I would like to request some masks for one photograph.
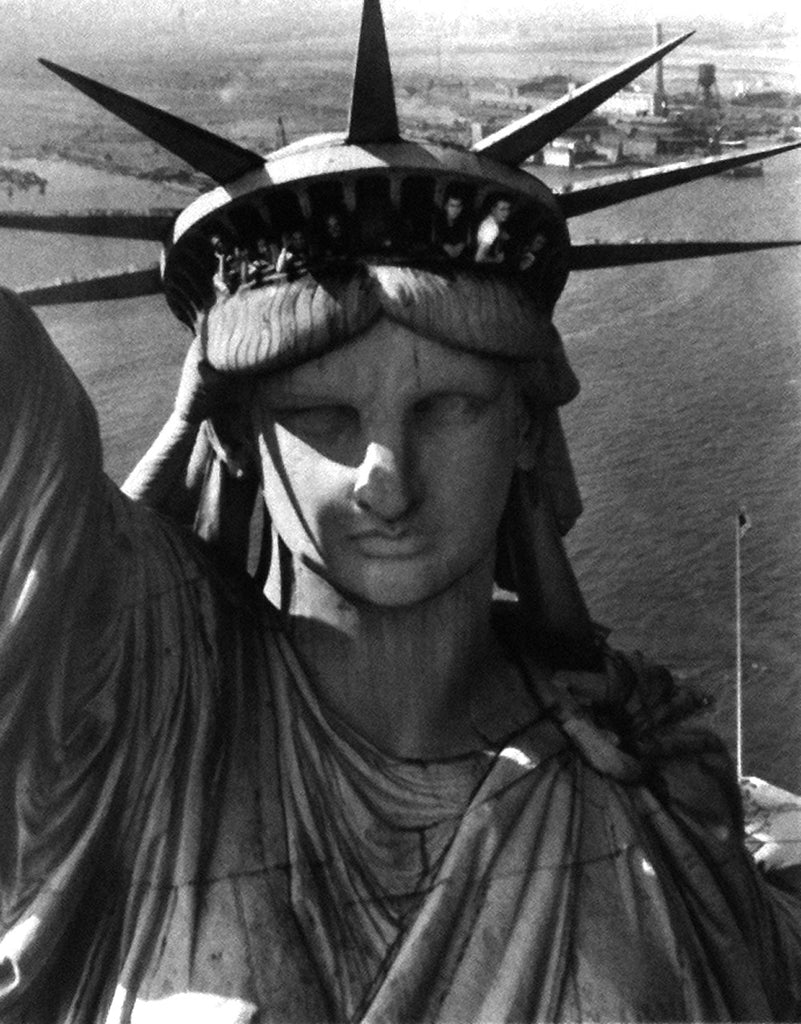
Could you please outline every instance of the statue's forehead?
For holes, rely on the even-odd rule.
[[[383,316],[459,351],[494,357],[522,360],[546,357],[552,346],[550,320],[529,295],[507,279],[502,280],[469,269],[445,275],[417,268],[361,264],[342,276],[327,278],[306,274],[293,281],[244,290],[216,303],[200,325],[208,360],[218,370],[234,373],[271,372],[306,362],[348,344]]]
[[[386,317],[382,317],[357,337],[337,348],[306,361],[260,377],[260,386],[263,393],[278,399],[290,399],[372,390],[377,394],[390,388],[405,391],[441,389],[445,390],[466,386],[492,388],[515,369],[513,363],[468,352],[431,338]]]

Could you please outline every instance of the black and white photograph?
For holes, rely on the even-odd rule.
[[[496,1024],[801,1021],[801,15],[787,2],[432,0],[0,0],[0,949],[0,1024]]]

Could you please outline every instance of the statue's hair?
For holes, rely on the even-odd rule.
[[[567,365],[559,338],[539,297],[515,277],[472,267],[447,270],[382,263],[353,263],[321,276],[306,274],[294,280],[282,280],[220,298],[198,324],[208,359],[217,370],[239,374],[266,372],[305,362],[347,344],[383,317],[448,346],[478,355],[532,363],[531,377],[540,381],[539,390],[550,397],[549,405],[559,405],[575,396],[578,385]]]

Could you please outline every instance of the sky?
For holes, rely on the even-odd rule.
[[[563,6],[566,18],[575,19],[585,12],[605,17],[611,22],[617,19],[643,18],[651,21],[658,17],[681,17],[702,15],[706,18],[739,21],[762,17],[772,13],[778,16],[793,16],[799,6],[797,0],[757,3],[751,0],[654,0],[570,0]],[[554,9],[551,2],[538,0],[447,0],[382,0],[387,14],[398,6],[421,10],[435,8],[450,12],[490,13],[496,11]]]
[[[617,19],[643,18],[652,21],[656,18],[698,16],[737,22],[781,17],[801,25],[800,6],[796,0],[665,0],[566,0],[560,12],[550,0],[382,0],[387,18],[405,10],[417,13],[438,12],[447,17],[462,14],[507,14],[511,12],[541,13],[550,17],[563,14],[566,20],[574,20],[586,13],[613,21]],[[21,12],[35,19],[54,13],[67,18],[93,13],[113,21],[135,14],[140,19],[160,21],[172,17],[182,7],[187,14],[198,8],[220,9],[220,4],[206,0],[0,0],[0,10]],[[271,14],[318,11],[321,15],[327,8],[350,7],[358,8],[358,0],[272,0],[237,0],[229,9],[234,9],[245,19],[249,13]]]
[[[45,43],[50,53],[62,41],[65,52],[76,48],[122,50],[126,47],[149,46],[153,40],[178,38],[182,26],[203,40],[217,35],[222,42],[266,36],[270,29],[295,24],[298,32],[329,32],[350,39],[357,30],[361,0],[234,0],[233,4],[213,0],[0,0],[3,27],[0,50],[13,55]],[[668,26],[693,27],[712,21],[745,26],[758,38],[762,29],[782,27],[785,37],[795,38],[799,45],[799,68],[801,72],[801,4],[796,0],[565,0],[558,6],[551,0],[382,0],[390,40],[431,40],[433,25],[446,39],[459,25],[480,17],[483,24],[500,23],[519,13],[530,27],[541,19],[543,24],[586,27],[640,22],[649,27],[659,20]],[[248,25],[254,30],[248,38]]]

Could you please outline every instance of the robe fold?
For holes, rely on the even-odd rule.
[[[703,732],[676,728],[652,746],[641,778],[627,781],[599,769],[542,694],[501,695],[486,715],[487,750],[445,761],[419,762],[391,758],[347,731],[320,705],[275,611],[245,578],[226,574],[189,533],[123,496],[104,476],[96,417],[84,391],[29,310],[0,292],[0,1024],[155,1024],[187,1020],[205,1024],[286,1024],[311,1021],[513,1021],[788,1020],[801,1018],[801,903],[759,873],[744,849],[736,783],[721,746]]]

